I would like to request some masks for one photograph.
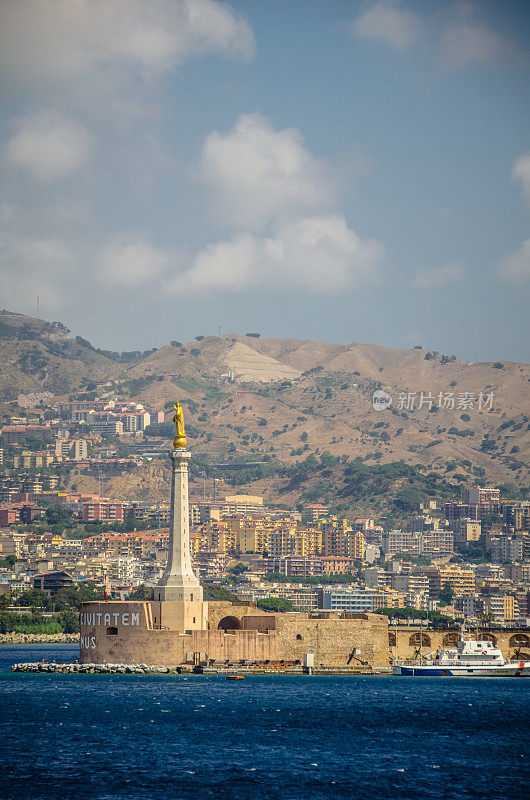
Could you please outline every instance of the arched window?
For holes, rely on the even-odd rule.
[[[302,635],[298,633],[297,635],[296,633],[296,640],[302,640]]]

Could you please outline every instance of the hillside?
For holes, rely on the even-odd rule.
[[[69,338],[67,329],[60,323],[51,323],[8,312],[0,311],[0,343],[2,354],[0,370],[0,400],[16,399],[18,394],[36,391],[49,391],[56,395],[70,392],[92,383],[100,383],[123,374],[123,367],[94,349],[85,340]]]
[[[271,459],[288,465],[325,452],[342,460],[360,457],[368,466],[403,461],[454,479],[485,477],[490,482],[527,485],[530,435],[527,413],[530,373],[528,365],[513,363],[473,363],[421,349],[398,350],[362,343],[339,345],[291,339],[264,339],[243,335],[207,336],[191,343],[174,342],[146,354],[111,354],[93,349],[89,342],[74,340],[55,325],[4,312],[0,317],[3,355],[0,390],[5,400],[29,389],[48,389],[56,394],[72,391],[93,381],[99,396],[132,397],[157,410],[169,411],[176,398],[184,402],[190,443],[195,455],[211,453],[213,461]],[[292,499],[272,477],[260,487],[280,502]],[[382,410],[373,406],[372,395],[379,388],[392,396],[392,406]],[[400,394],[416,393],[414,410],[402,406]],[[431,402],[418,409],[420,393],[430,394]],[[477,400],[481,392],[488,402],[479,409]],[[455,408],[443,407],[452,398]],[[473,400],[471,408],[463,393]]]

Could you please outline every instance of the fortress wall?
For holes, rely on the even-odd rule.
[[[243,660],[260,662],[273,660],[302,661],[306,652],[314,651],[316,665],[345,666],[354,652],[350,665],[366,662],[375,666],[388,665],[392,658],[412,658],[418,647],[420,630],[417,626],[388,626],[386,617],[374,614],[367,614],[357,618],[341,619],[336,616],[309,619],[307,614],[269,614],[257,611],[253,604],[244,603],[214,602],[209,604],[209,630],[180,633],[176,630],[158,629],[154,622],[154,613],[159,604],[137,601],[83,603],[81,609],[80,658],[83,663],[143,663],[173,666],[189,662],[189,653],[201,653],[205,659],[237,661]],[[530,635],[527,630],[494,628],[481,632],[481,636],[491,638],[507,658],[514,658],[519,645],[519,659],[530,659]],[[427,654],[457,641],[460,632],[456,629],[439,631],[423,629],[423,653]],[[218,629],[219,622],[229,616],[240,629],[227,632]]]
[[[208,659],[239,661],[237,660],[263,661],[276,659],[276,637],[253,630],[241,630],[231,634],[217,629],[181,633],[177,631],[153,628],[153,609],[158,607],[158,603],[123,601],[125,602],[85,603],[81,606],[80,659],[82,663],[144,663],[171,666],[187,663],[189,653],[203,653]],[[231,611],[231,605],[227,604],[221,611]]]
[[[241,602],[221,601],[208,601],[208,626],[210,630],[214,630],[218,628],[219,623],[225,616],[232,616],[238,619],[242,625],[243,616],[257,611],[255,603],[240,601]],[[262,614],[264,612],[257,612]]]
[[[252,631],[238,631],[236,635],[220,631],[197,631],[187,634],[179,634],[174,631],[145,631],[129,632],[116,636],[110,636],[87,633],[82,638],[80,654],[81,663],[114,663],[137,664],[143,663],[164,666],[176,666],[191,662],[195,653],[200,653],[202,658],[220,661],[235,661],[244,660],[261,662],[269,660],[276,660],[276,637]]]
[[[489,628],[479,632],[478,636],[473,629],[472,638],[488,638],[496,644],[501,650],[506,660],[515,657],[518,641],[520,644],[520,658],[525,659],[524,653],[530,653],[530,636],[528,630],[522,629]],[[418,648],[420,630],[418,626],[388,626],[389,649],[392,656],[406,659],[412,657]],[[441,630],[423,629],[423,642],[422,651],[424,655],[443,647],[456,646],[452,643],[457,641],[461,632],[457,629]]]
[[[359,660],[374,665],[389,664],[387,623],[386,618],[378,615],[366,614],[367,619],[317,619],[301,618],[301,615],[277,615],[278,643],[278,655],[280,659],[295,660],[302,660],[305,653],[312,650],[315,656],[315,665],[345,666],[355,650],[355,657],[350,660],[350,667],[359,664]]]
[[[204,659],[239,661],[296,660],[303,661],[304,653],[314,650],[316,664],[344,666],[355,649],[358,658],[371,664],[388,664],[388,639],[386,618],[371,614],[355,619],[309,619],[307,614],[271,614],[257,612],[253,604],[209,603],[209,630],[181,632],[162,628],[154,621],[159,615],[159,603],[125,601],[121,602],[92,602],[83,604],[81,610],[80,656],[82,663],[145,663],[172,666],[188,662],[190,653],[202,653]],[[225,631],[217,628],[218,622],[229,617],[238,630]]]
[[[277,616],[273,613],[263,614],[265,613],[258,613],[254,614],[250,614],[243,617],[241,621],[244,630],[253,630],[265,633],[271,631],[275,631],[277,628]]]

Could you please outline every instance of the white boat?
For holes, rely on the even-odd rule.
[[[432,655],[425,657],[419,656],[418,661],[395,661],[393,665],[393,675],[419,676],[506,677],[530,677],[530,661],[506,661],[501,651],[489,640],[474,640],[461,638],[456,648],[442,648]]]

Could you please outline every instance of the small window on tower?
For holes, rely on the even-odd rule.
[[[193,594],[190,595],[190,600],[193,601]]]

